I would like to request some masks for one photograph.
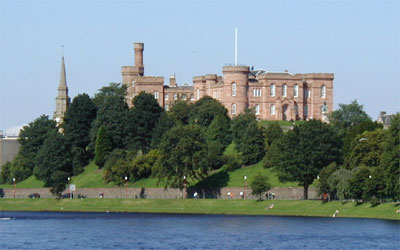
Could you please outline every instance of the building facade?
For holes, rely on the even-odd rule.
[[[143,54],[144,48],[144,43],[134,43],[134,66],[122,66],[122,81],[127,87],[127,102],[131,107],[133,98],[142,91],[153,94],[160,106],[167,110],[178,100],[196,101],[205,96],[209,96],[221,102],[227,109],[231,117],[239,114],[248,108],[253,110],[258,118],[264,120],[298,120],[317,119],[326,120],[327,114],[333,111],[333,84],[334,74],[330,73],[291,74],[287,72],[268,72],[264,70],[254,70],[247,66],[223,66],[223,76],[212,74],[193,77],[193,85],[177,86],[175,75],[169,78],[169,85],[164,85],[164,77],[156,76],[144,76]]]

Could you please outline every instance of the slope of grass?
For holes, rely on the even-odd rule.
[[[331,217],[336,210],[340,210],[338,217],[350,217],[373,218],[400,220],[400,215],[395,211],[400,208],[393,203],[387,203],[372,207],[369,203],[358,205],[354,202],[343,203],[336,201],[323,204],[321,201],[300,200],[296,201],[281,200],[267,201],[241,200],[201,199],[94,199],[64,199],[60,200],[52,199],[0,199],[0,211],[74,211],[97,212],[134,212],[157,213],[181,213],[204,214],[233,214],[256,215],[306,216]],[[272,201],[275,208],[268,210],[265,209]]]
[[[91,163],[84,168],[84,172],[79,175],[72,177],[71,182],[71,183],[75,184],[77,188],[100,188],[115,187],[114,183],[105,183],[103,180],[103,169],[99,169],[97,165],[96,165],[93,160]]]
[[[33,175],[20,182],[16,183],[16,188],[40,188],[44,187],[44,185],[43,181],[38,180]],[[11,188],[14,186],[11,184],[2,184],[1,186],[0,184],[0,188]]]

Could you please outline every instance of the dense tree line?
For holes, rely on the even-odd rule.
[[[120,84],[112,83],[108,86],[101,88],[93,99],[86,94],[76,96],[66,112],[64,122],[59,126],[52,120],[45,116],[41,116],[23,128],[19,139],[21,146],[20,152],[13,161],[3,166],[0,176],[0,183],[11,183],[13,177],[20,181],[33,175],[58,195],[62,193],[69,177],[82,173],[86,165],[93,160],[103,171],[103,181],[120,185],[152,176],[164,181],[167,186],[182,188],[192,182],[203,180],[212,171],[219,170],[227,172],[262,161],[263,167],[273,169],[281,182],[293,181],[304,187],[304,199],[308,198],[308,187],[315,182],[320,194],[328,194],[331,199],[355,199],[361,201],[382,201],[386,199],[400,200],[399,174],[400,136],[400,114],[395,115],[389,130],[383,130],[381,125],[371,120],[356,100],[349,104],[340,104],[339,109],[331,114],[327,124],[317,120],[304,121],[296,124],[285,133],[277,122],[271,122],[264,126],[258,121],[252,110],[247,110],[231,119],[223,105],[211,97],[204,97],[194,103],[180,100],[167,112],[160,107],[153,95],[142,92],[133,98],[133,107],[129,108],[125,100],[126,88]],[[255,194],[260,195],[271,187],[266,176],[258,175],[253,181]],[[226,148],[232,143],[238,155],[224,155]]]

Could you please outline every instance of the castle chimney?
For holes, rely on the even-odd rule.
[[[143,56],[144,44],[142,43],[134,43],[135,58],[135,62],[134,66],[139,67],[143,67]]]
[[[171,75],[173,76],[170,76],[169,81],[169,86],[172,87],[176,87],[177,85],[176,84],[176,80],[175,75]]]

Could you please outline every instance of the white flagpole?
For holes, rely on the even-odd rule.
[[[237,66],[237,28],[235,28],[235,66]]]

